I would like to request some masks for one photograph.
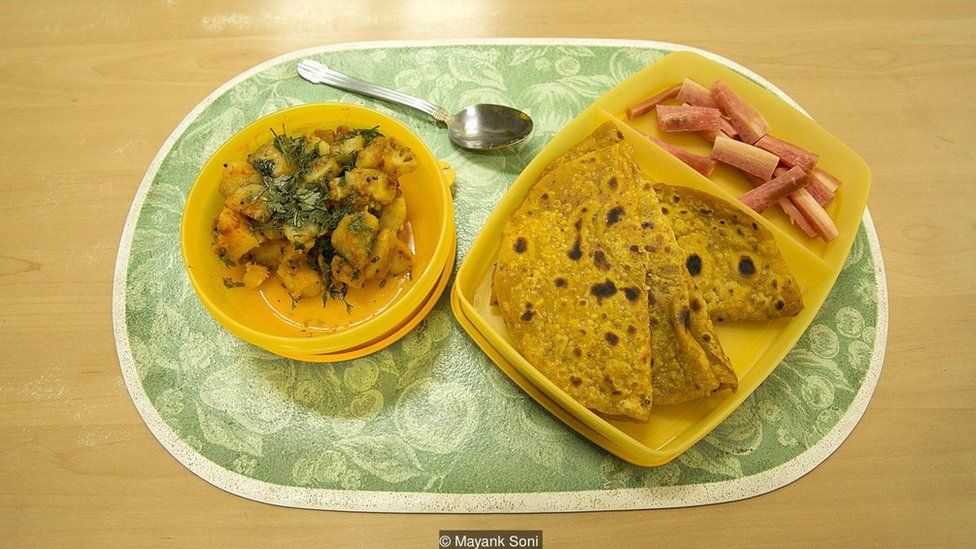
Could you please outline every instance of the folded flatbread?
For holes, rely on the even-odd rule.
[[[712,318],[719,321],[763,320],[796,315],[803,307],[799,286],[789,270],[772,234],[748,215],[718,197],[688,187],[656,184],[655,189],[664,215],[670,223],[679,246],[685,255],[683,261],[688,272],[700,291]]]
[[[579,156],[552,169],[533,186],[503,231],[498,261],[493,274],[493,290],[512,341],[521,354],[544,375],[581,404],[604,415],[647,421],[652,403],[649,318],[646,282],[650,256],[647,251],[640,213],[643,190],[635,179],[627,143],[617,143]]]
[[[684,253],[676,243],[675,236],[662,211],[650,182],[641,176],[644,192],[643,212],[646,244],[651,259],[648,274],[650,327],[651,331],[652,383],[655,404],[675,404],[707,396],[719,390],[737,388],[737,377],[716,335],[705,303],[684,266]]]
[[[541,177],[547,174],[562,165],[569,162],[600,149],[614,145],[623,141],[623,135],[615,125],[609,121],[600,126],[588,136],[564,153],[553,160],[543,171]]]
[[[645,246],[651,254],[648,273],[649,303],[649,315],[651,323],[652,384],[655,404],[675,404],[695,399],[725,389],[735,390],[738,384],[737,377],[715,331],[705,303],[700,293],[683,266],[684,255],[667,220],[663,215],[650,183],[641,172],[638,166],[632,162],[632,170],[641,185],[641,205],[645,231]],[[544,173],[582,156],[623,141],[623,135],[613,123],[607,121],[586,138],[549,164]]]

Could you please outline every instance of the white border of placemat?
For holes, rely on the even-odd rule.
[[[218,466],[182,441],[162,419],[146,395],[133,363],[126,323],[126,273],[135,225],[150,186],[165,156],[192,121],[219,96],[236,84],[271,65],[313,54],[357,49],[473,45],[571,45],[635,47],[693,51],[726,65],[757,81],[803,112],[802,108],[777,87],[746,68],[721,56],[696,48],[664,42],[632,40],[566,39],[475,39],[471,40],[447,40],[344,43],[305,49],[279,56],[256,66],[225,83],[197,105],[171,133],[154,159],[137,190],[122,233],[115,270],[113,293],[113,325],[120,365],[126,385],[136,408],[154,436],[185,467],[214,486],[236,495],[266,503],[289,507],[369,512],[494,513],[568,512],[685,507],[733,501],[763,494],[787,485],[812,470],[837,449],[853,430],[863,414],[879,379],[886,348],[888,325],[888,301],[886,280],[880,246],[870,213],[866,211],[863,220],[874,259],[877,284],[877,321],[873,355],[861,387],[848,409],[831,431],[819,442],[792,460],[775,468],[743,478],[697,485],[565,492],[484,494],[446,494],[407,492],[351,491],[283,486],[253,479]]]

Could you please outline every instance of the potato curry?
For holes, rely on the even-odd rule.
[[[320,129],[301,135],[278,134],[250,154],[245,161],[226,162],[219,187],[225,205],[214,221],[213,250],[228,267],[244,264],[243,274],[225,279],[225,286],[255,289],[274,276],[295,302],[306,297],[345,297],[347,290],[361,288],[372,280],[383,286],[389,277],[409,276],[414,254],[403,239],[407,205],[399,190],[399,177],[416,170],[417,159],[410,149],[374,129],[339,127],[335,129]]]

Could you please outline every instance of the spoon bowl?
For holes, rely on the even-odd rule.
[[[529,137],[533,128],[532,120],[526,113],[510,107],[490,104],[480,104],[467,107],[452,116],[443,108],[420,98],[346,75],[313,60],[306,59],[298,62],[297,71],[301,77],[314,84],[325,84],[346,91],[411,107],[421,111],[447,125],[451,141],[459,147],[470,150],[493,150],[513,145],[523,141]]]
[[[447,124],[451,141],[459,147],[472,150],[492,150],[517,144],[528,138],[533,130],[533,123],[530,117],[521,111],[510,107],[491,104],[479,104],[464,108],[448,120]]]

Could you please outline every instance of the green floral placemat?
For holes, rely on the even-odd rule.
[[[880,253],[870,218],[866,216],[845,267],[823,309],[793,351],[753,395],[715,431],[671,463],[657,468],[634,467],[605,452],[557,421],[510,382],[466,336],[450,314],[447,294],[417,329],[392,346],[369,357],[338,364],[313,364],[278,358],[233,337],[209,316],[190,288],[180,255],[178,231],[185,197],[199,168],[219,145],[252,120],[278,109],[307,102],[336,101],[365,104],[401,119],[457,170],[456,207],[459,264],[492,209],[524,166],[560,128],[597,97],[640,68],[681,46],[646,42],[493,41],[486,43],[377,43],[325,47],[287,55],[250,70],[213,93],[186,117],[163,147],[140,186],[122,237],[116,272],[114,303],[116,339],[123,375],[136,406],[155,436],[181,463],[216,486],[252,499],[289,506],[376,511],[439,511],[472,512],[617,509],[694,505],[752,496],[788,484],[824,460],[852,430],[866,406],[880,372],[886,334],[887,302]],[[314,57],[338,69],[454,108],[481,102],[518,105],[536,121],[536,135],[522,148],[504,153],[475,154],[452,148],[445,131],[417,114],[300,80],[293,66],[299,58]],[[779,90],[740,66],[712,55],[780,94]]]

